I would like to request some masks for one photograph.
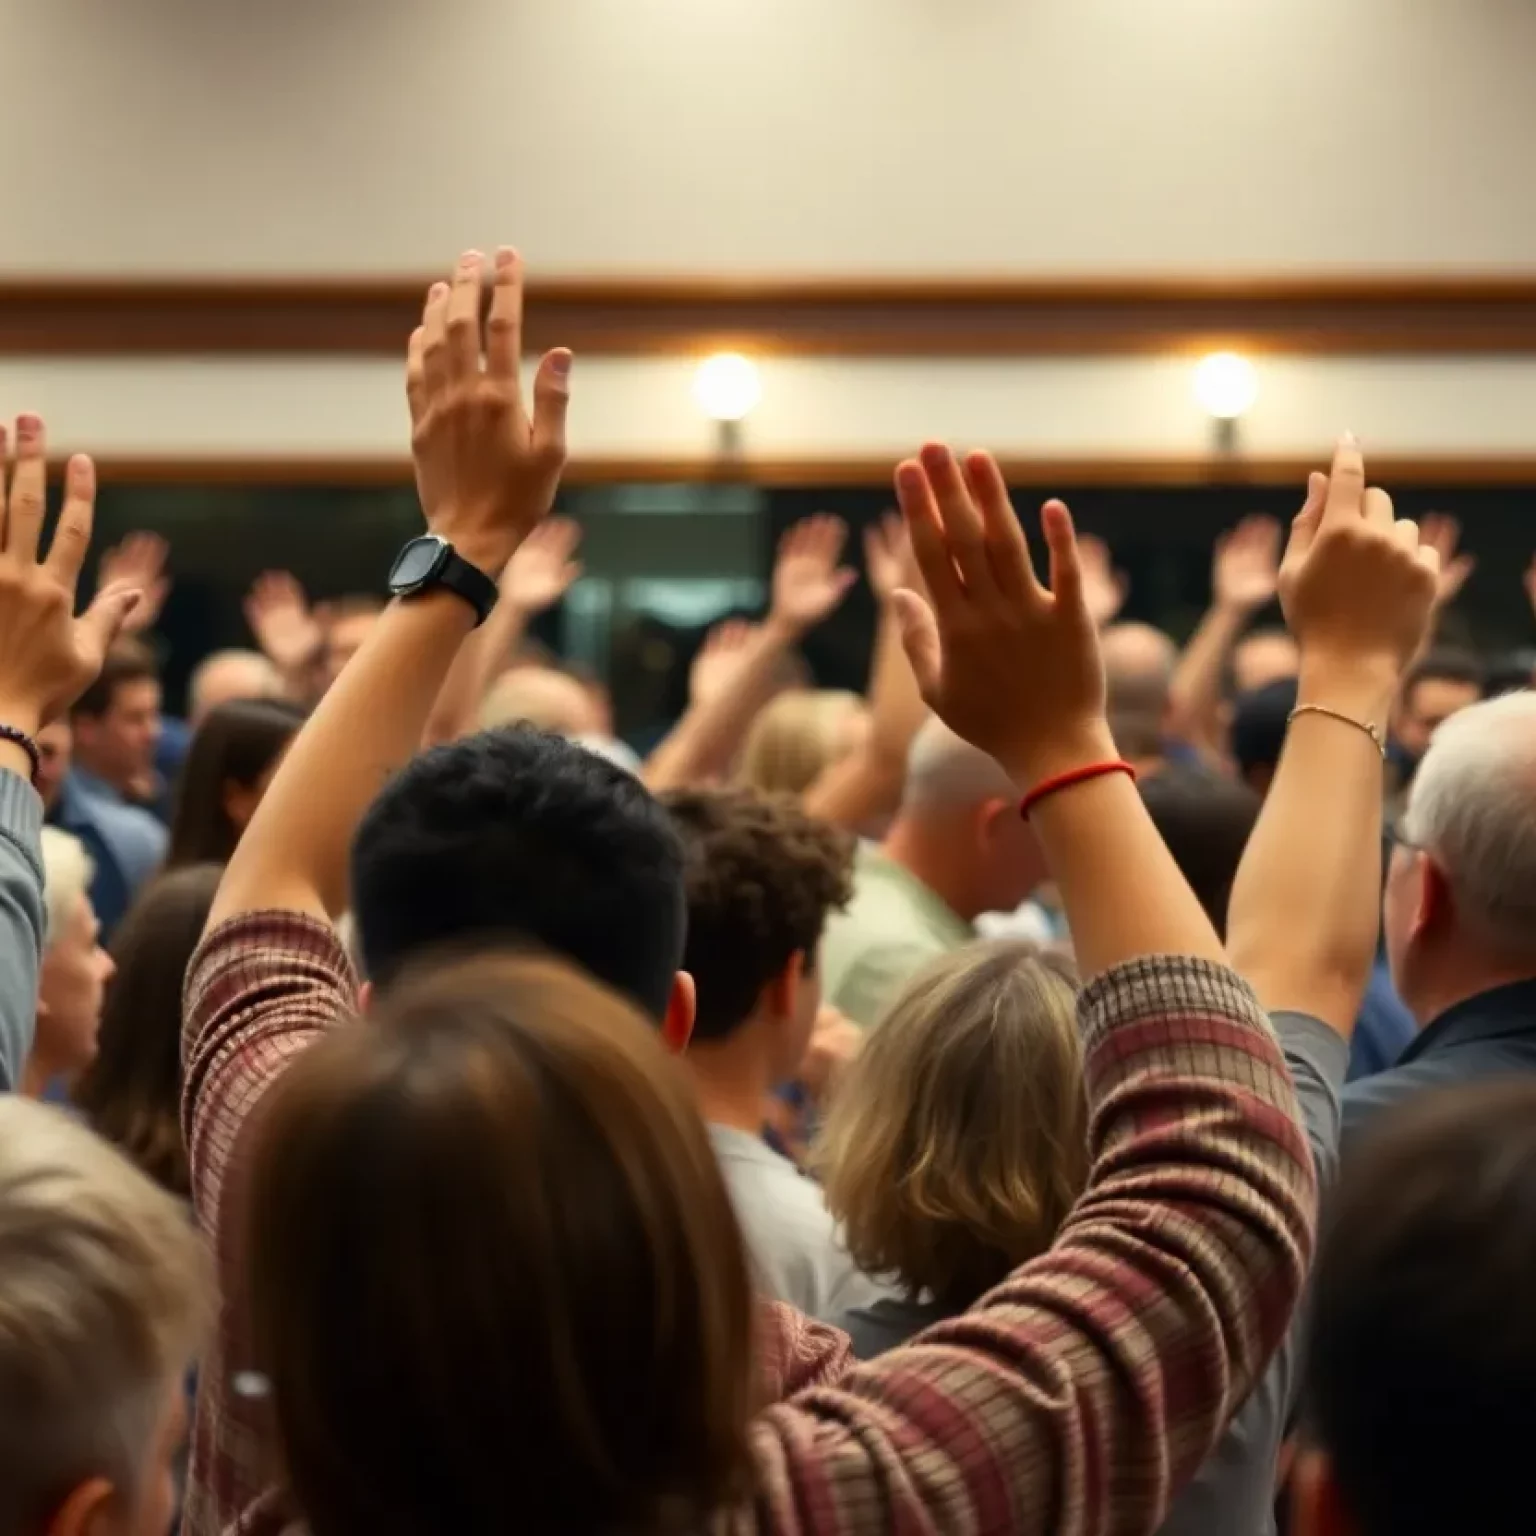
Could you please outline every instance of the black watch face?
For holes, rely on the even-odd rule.
[[[397,592],[410,592],[434,576],[442,564],[446,551],[444,544],[432,538],[422,538],[411,541],[400,553],[390,576],[390,587]]]

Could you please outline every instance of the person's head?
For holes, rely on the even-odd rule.
[[[1273,683],[1297,678],[1299,672],[1300,656],[1296,641],[1286,628],[1277,626],[1254,629],[1243,636],[1232,649],[1230,660],[1230,674],[1233,692],[1240,695],[1254,692]]]
[[[504,672],[490,688],[481,706],[479,723],[482,729],[496,729],[523,724],[570,738],[604,734],[604,718],[584,683],[558,668],[522,665]]]
[[[781,693],[757,715],[747,736],[736,775],[743,785],[769,793],[801,794],[830,766],[857,750],[869,733],[869,713],[861,697],[849,691],[794,689]]]
[[[72,761],[72,730],[68,717],[62,717],[42,727],[35,738],[39,751],[39,762],[36,777],[36,787],[46,811],[51,811],[57,803]]]
[[[71,713],[75,758],[83,768],[124,792],[137,790],[152,777],[161,728],[161,688],[156,661],[148,648],[137,640],[121,639],[109,649],[101,673],[76,702]]]
[[[852,836],[808,817],[790,796],[768,797],[744,788],[678,792],[663,800],[683,840],[688,908],[684,967],[695,981],[696,1011],[689,1053],[721,1046],[747,1047],[761,1062],[771,1084],[792,1078],[803,1058],[822,996],[815,956],[827,914],[845,905],[851,894]]]
[[[1295,678],[1278,680],[1236,699],[1229,730],[1229,742],[1231,754],[1243,783],[1260,796],[1266,795],[1278,764],[1288,727],[1289,718],[1297,704],[1298,686]]]
[[[200,1345],[212,1305],[209,1269],[185,1208],[139,1173],[110,1145],[57,1109],[10,1095],[0,1097],[0,1401],[0,1530],[20,1536],[164,1536],[175,1511],[174,1467],[185,1435],[185,1375]]]
[[[1129,621],[1108,626],[1101,639],[1105,665],[1107,717],[1118,751],[1129,760],[1140,765],[1161,759],[1171,696],[1171,685],[1178,649],[1168,635],[1148,624]]]
[[[422,754],[391,779],[376,799],[357,832],[352,851],[353,907],[365,969],[375,984],[387,984],[403,965],[435,947],[497,942],[536,946],[567,959],[636,1003],[680,1045],[691,1022],[691,987],[678,973],[684,946],[686,915],[682,844],[666,811],[631,773],[561,738],[525,728],[485,732]]]
[[[217,706],[194,733],[178,784],[167,862],[170,868],[205,862],[227,863],[305,717],[298,707],[272,699],[231,702]]]
[[[323,609],[324,635],[322,658],[322,684],[326,689],[334,682],[368,637],[383,611],[384,605],[381,599],[368,594],[353,594],[328,602]]]
[[[1481,662],[1471,654],[1439,649],[1426,655],[1411,668],[1404,679],[1392,723],[1393,740],[1412,763],[1422,758],[1436,730],[1452,716],[1478,701],[1483,695],[1484,672]]]
[[[113,963],[100,944],[100,927],[88,893],[94,872],[90,857],[78,839],[54,827],[43,827],[41,841],[44,871],[45,923],[35,1034],[26,1074],[28,1088],[39,1093],[56,1077],[74,1077],[96,1054],[105,987],[113,974]]]
[[[887,851],[940,896],[961,917],[969,921],[988,911],[1011,911],[1022,903],[1045,876],[1043,859],[1035,839],[1019,813],[1019,792],[999,764],[932,718],[920,729],[909,752],[902,804],[886,842]]]
[[[1312,1434],[1320,1450],[1304,1459],[1294,1496],[1296,1536],[1443,1536],[1452,1532],[1508,1536],[1531,1529],[1528,1464],[1530,1424],[1536,1421],[1536,1314],[1529,1295],[1536,1266],[1536,1080],[1515,1076],[1427,1093],[1402,1109],[1351,1154],[1329,1203],[1312,1293],[1307,1379]]]
[[[230,649],[215,652],[206,657],[192,673],[189,686],[189,721],[195,730],[218,706],[239,701],[272,699],[280,696],[282,684],[280,676],[271,661],[258,651]]]
[[[1256,822],[1261,805],[1258,795],[1243,784],[1209,774],[1171,769],[1140,780],[1140,795],[1163,841],[1218,933],[1224,935],[1230,894],[1241,857]]]
[[[333,1030],[300,1056],[271,1092],[256,1131],[244,1253],[255,1371],[267,1378],[284,1479],[313,1536],[369,1531],[486,1530],[503,1523],[514,1504],[528,1526],[580,1533],[705,1528],[710,1511],[746,1493],[747,1427],[754,1404],[753,1305],[739,1231],[684,1069],[629,1004],[554,958],[501,954],[465,958],[404,978],[381,998],[364,1027]]]
[[[222,871],[218,864],[201,864],[162,874],[143,889],[115,932],[110,953],[117,971],[106,993],[97,1055],[76,1085],[73,1097],[96,1131],[114,1144],[159,1185],[184,1198],[190,1193],[186,1156],[180,1122],[182,989],[187,968],[205,926]]]
[[[914,977],[867,1039],[837,1089],[815,1155],[830,1208],[843,1224],[850,1253],[862,1271],[895,1277],[910,1294],[929,1293],[945,1307],[964,1308],[1015,1268],[1048,1248],[1083,1187],[1088,1173],[1087,1108],[1076,1009],[1077,980],[1066,963],[1021,941],[979,943],[945,956]]]
[[[1399,823],[1385,889],[1383,923],[1387,952],[1398,993],[1422,1024],[1461,998],[1536,973],[1536,731],[1536,692],[1513,693],[1466,708],[1439,728],[1420,765]]]

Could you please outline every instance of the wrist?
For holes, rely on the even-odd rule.
[[[998,759],[1022,796],[1050,779],[1093,764],[1116,761],[1121,757],[1104,720],[1083,723],[1070,731],[1064,731],[1021,745]]]
[[[35,737],[42,728],[44,711],[40,703],[34,700],[29,701],[16,696],[0,698],[0,725],[5,725],[30,737]]]
[[[805,627],[788,617],[770,610],[763,626],[763,633],[766,639],[777,645],[787,648],[797,645],[805,632]]]
[[[1384,727],[1398,688],[1401,672],[1394,658],[1376,658],[1309,656],[1303,653],[1298,680],[1298,703],[1326,706],[1365,721]]]

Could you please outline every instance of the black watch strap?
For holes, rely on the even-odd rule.
[[[499,595],[496,581],[481,569],[462,558],[448,541],[436,535],[429,534],[411,540],[398,555],[390,575],[389,586],[392,595],[398,598],[409,598],[442,587],[461,597],[475,612],[477,625],[484,622],[495,606]]]
[[[447,550],[447,555],[437,575],[437,582],[465,600],[475,610],[477,627],[485,622],[496,605],[499,593],[497,583],[481,569],[462,558],[450,545]]]

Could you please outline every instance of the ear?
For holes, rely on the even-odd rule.
[[[993,798],[980,803],[976,813],[976,823],[978,839],[984,846],[990,846],[997,840],[999,833],[1009,830],[1008,821],[1018,818],[1018,802],[1010,799]]]
[[[1427,931],[1443,930],[1454,921],[1455,905],[1449,881],[1443,869],[1428,855],[1418,851],[1415,855],[1417,862],[1418,891],[1412,929],[1415,938]]]
[[[692,1033],[696,1012],[696,989],[693,977],[685,971],[679,971],[675,976],[666,1012],[662,1022],[662,1038],[668,1049],[680,1055],[685,1049]]]
[[[359,1014],[365,1016],[370,1013],[375,997],[374,984],[370,981],[363,981],[360,985],[357,996],[357,1010]]]
[[[1331,1463],[1326,1453],[1316,1450],[1307,1450],[1298,1455],[1292,1470],[1290,1482],[1291,1508],[1290,1536],[1358,1536],[1358,1525],[1345,1509],[1332,1473]]]
[[[111,1515],[113,1501],[113,1488],[105,1478],[95,1477],[79,1485],[68,1495],[49,1520],[44,1528],[47,1536],[104,1536],[115,1528]]]

